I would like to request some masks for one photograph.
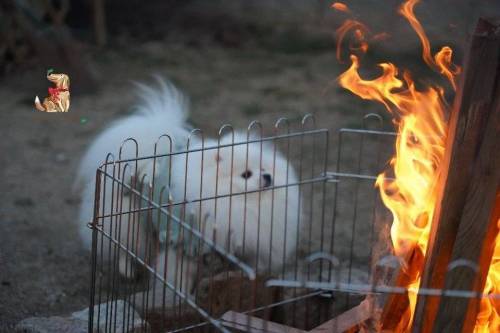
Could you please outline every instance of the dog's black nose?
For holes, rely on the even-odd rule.
[[[262,176],[264,181],[263,187],[268,187],[272,185],[272,176],[270,174],[266,173],[265,172]]]

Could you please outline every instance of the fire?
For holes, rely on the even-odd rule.
[[[404,81],[398,78],[398,71],[396,66],[390,63],[380,64],[382,75],[373,80],[364,80],[358,75],[359,60],[355,55],[351,55],[352,66],[339,77],[339,84],[364,99],[381,102],[387,110],[399,118],[396,122],[399,134],[396,143],[396,154],[391,161],[394,177],[383,173],[378,176],[376,184],[379,188],[382,199],[393,215],[393,223],[391,229],[391,237],[396,255],[406,258],[417,245],[424,254],[426,250],[432,217],[434,212],[436,197],[437,168],[443,157],[446,131],[446,125],[444,117],[445,105],[443,101],[442,89],[430,87],[423,91],[417,90],[409,74],[403,74]],[[411,293],[411,302],[410,326],[417,295]],[[420,277],[419,273],[408,287],[418,288]]]
[[[482,298],[480,305],[480,310],[476,320],[476,326],[473,333],[500,332],[500,299],[486,298]],[[484,295],[493,294],[500,294],[500,218],[497,222],[497,228],[499,232],[496,238],[494,252],[490,265],[483,293]]]
[[[456,85],[455,78],[460,72],[460,67],[456,66],[451,62],[452,54],[452,49],[447,46],[443,47],[433,58],[431,52],[431,48],[429,40],[421,24],[416,17],[414,13],[414,6],[420,2],[420,0],[409,0],[400,7],[399,13],[406,18],[419,37],[422,45],[422,57],[426,64],[448,78],[453,87],[456,91]]]
[[[332,8],[336,10],[344,12],[349,13],[350,11],[348,7],[348,6],[343,3],[339,2],[336,2],[332,4],[331,7]]]
[[[431,68],[434,64],[433,59],[431,53],[431,48],[430,43],[426,34],[422,26],[416,17],[414,13],[414,6],[421,0],[409,0],[403,4],[400,8],[399,13],[407,19],[410,24],[417,34],[422,44],[422,58]]]
[[[438,167],[444,156],[447,125],[445,116],[448,112],[447,104],[444,98],[444,88],[437,86],[430,86],[417,90],[410,74],[403,71],[401,76],[397,67],[391,63],[380,63],[381,74],[373,80],[365,80],[359,75],[360,61],[359,55],[351,54],[351,67],[338,77],[339,84],[361,98],[381,103],[394,117],[398,132],[395,156],[389,161],[393,171],[381,173],[375,181],[385,206],[391,211],[393,218],[391,229],[391,237],[396,255],[408,260],[415,248],[425,255],[427,249],[429,234],[437,200]],[[399,13],[406,18],[419,37],[422,45],[422,57],[426,64],[446,77],[456,90],[455,76],[460,73],[460,68],[452,63],[452,49],[446,45],[432,57],[430,42],[424,30],[414,13],[414,7],[420,0],[408,0],[400,8]],[[478,316],[475,332],[497,331],[500,324],[500,299],[484,298],[481,302],[481,310]],[[367,41],[368,28],[358,21],[348,20],[337,30],[338,41],[337,56],[340,60],[340,46],[347,33],[353,31],[358,43],[365,46],[350,50],[365,53],[368,47]],[[500,293],[500,235],[496,241],[495,253],[488,275],[484,293]],[[407,333],[411,328],[416,301],[416,293],[410,293],[410,317],[400,321],[409,323],[400,330]],[[423,267],[412,267],[414,280],[406,287],[411,290],[418,290]],[[358,29],[362,34],[357,33]]]
[[[394,174],[393,180],[384,173],[379,176],[376,182],[385,205],[390,209],[393,215],[393,224],[391,230],[391,235],[397,255],[404,256],[417,244],[425,254],[430,226],[429,222],[432,218],[436,196],[435,185],[437,178],[437,168],[443,156],[446,132],[446,124],[444,116],[446,109],[443,97],[443,89],[439,87],[429,87],[423,91],[418,91],[409,73],[404,73],[402,79],[399,78],[398,68],[392,63],[383,63],[379,65],[382,70],[382,75],[372,80],[363,80],[360,76],[358,71],[360,66],[359,58],[355,55],[351,55],[352,66],[338,78],[340,85],[362,98],[368,100],[373,100],[383,104],[390,113],[398,117],[397,123],[399,135],[396,144],[396,154],[391,161]]]
[[[336,55],[338,60],[341,61],[341,46],[348,32],[353,31],[356,41],[359,45],[358,46],[350,45],[351,51],[361,50],[364,54],[368,49],[368,44],[364,37],[368,33],[368,29],[365,25],[358,21],[350,19],[348,19],[336,30],[337,40],[337,51]]]
[[[461,72],[461,68],[457,66],[452,63],[452,51],[451,47],[445,46],[435,55],[434,59],[439,71],[442,75],[446,76],[452,85],[453,89],[456,90],[456,86],[455,77]]]

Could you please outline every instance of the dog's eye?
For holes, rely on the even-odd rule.
[[[251,177],[252,175],[252,171],[248,170],[247,170],[241,174],[241,177],[245,179],[247,179]]]

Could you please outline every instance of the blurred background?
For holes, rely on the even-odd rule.
[[[368,64],[390,61],[410,70],[418,82],[447,84],[422,62],[419,40],[408,24],[396,11],[402,0],[348,0],[350,14],[331,9],[332,1],[316,0],[211,0],[0,0],[0,177],[0,332],[10,332],[18,321],[26,317],[65,314],[88,306],[89,252],[80,246],[74,222],[79,198],[72,190],[75,168],[84,149],[97,133],[115,119],[130,113],[135,100],[133,81],[152,82],[152,73],[171,79],[192,101],[191,122],[213,136],[224,122],[243,128],[252,120],[258,119],[269,129],[279,117],[286,116],[295,121],[307,113],[314,113],[321,125],[333,131],[343,126],[361,126],[363,115],[376,111],[384,112],[378,105],[361,101],[338,87],[334,79],[349,65],[347,52],[337,61],[335,31],[346,18],[355,18],[365,23],[373,33],[386,33],[388,37],[372,45],[363,61]],[[416,13],[426,30],[435,51],[444,45],[451,45],[455,51],[455,62],[460,63],[472,29],[479,16],[500,16],[500,2],[496,0],[424,0],[416,7]],[[71,77],[71,109],[65,114],[35,112],[33,106],[34,95],[45,97],[49,83],[44,76],[50,67]],[[366,72],[367,77],[376,73]]]

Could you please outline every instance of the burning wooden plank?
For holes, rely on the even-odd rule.
[[[445,279],[450,261],[453,252],[466,258],[475,258],[474,263],[479,261],[478,255],[485,236],[490,220],[491,211],[484,205],[486,200],[495,201],[489,197],[496,194],[498,179],[489,171],[496,154],[493,147],[498,147],[498,127],[495,123],[497,115],[493,103],[498,92],[494,90],[500,83],[500,44],[499,25],[485,20],[480,20],[476,29],[466,63],[461,87],[457,93],[450,118],[445,157],[441,164],[438,200],[431,229],[426,259],[420,287],[442,289],[445,285]],[[439,297],[418,296],[414,324],[414,331],[431,332],[441,302]],[[453,248],[471,245],[462,238],[473,236],[478,237],[472,239],[478,245],[470,249],[474,253],[469,256]],[[481,199],[477,197],[487,193],[488,198]],[[454,286],[461,286],[468,284],[464,282]],[[490,134],[484,136],[485,130]],[[480,209],[482,214],[476,215]],[[459,239],[456,233],[460,233]]]
[[[452,262],[459,260],[466,260],[471,264],[475,263],[480,268],[476,271],[468,265],[458,266],[448,272],[446,277],[445,290],[463,290],[474,291],[470,297],[443,297],[440,304],[434,327],[434,332],[472,332],[477,325],[484,326],[490,320],[492,308],[499,301],[491,301],[486,298],[482,299],[477,296],[483,292],[491,259],[495,249],[495,239],[499,232],[498,222],[500,218],[500,192],[495,196],[494,190],[499,191],[493,180],[486,190],[479,189],[471,192],[464,213],[460,227],[455,244],[452,258]],[[498,324],[490,323],[496,328],[490,327],[489,331],[496,331]],[[497,155],[495,166],[500,170],[499,159]],[[495,175],[497,183],[500,172],[496,171]],[[477,320],[479,313],[482,318],[482,324]],[[476,239],[483,239],[482,243]],[[485,182],[480,182],[476,187]],[[497,139],[497,147],[500,145]],[[497,128],[499,123],[497,119]],[[479,221],[483,223],[474,223]]]
[[[378,304],[382,304],[383,309],[379,320],[382,329],[397,332],[402,331],[403,328],[408,326],[410,318],[410,301],[407,293],[391,293],[378,296]],[[410,252],[406,258],[404,266],[397,269],[397,270],[393,275],[392,281],[387,285],[395,287],[401,287],[405,288],[415,282],[417,279],[424,262],[424,256],[420,248],[417,246]]]
[[[466,260],[471,264],[477,265],[478,271],[466,266],[457,267],[447,272],[445,286],[445,290],[462,290],[475,291],[479,293],[483,291],[495,246],[495,240],[499,231],[497,222],[500,218],[500,155],[499,151],[500,143],[500,63],[497,69],[497,80],[496,103],[492,108],[480,150],[476,159],[463,211],[452,254],[451,263],[461,260]],[[466,332],[473,331],[481,301],[475,297],[469,298],[443,297],[435,323],[435,332]],[[500,33],[497,40],[500,50]]]

